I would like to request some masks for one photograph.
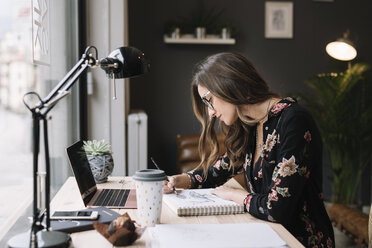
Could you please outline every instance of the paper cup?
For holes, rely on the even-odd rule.
[[[151,169],[137,171],[133,177],[136,183],[137,210],[139,219],[141,226],[148,226],[150,227],[160,223],[161,210],[162,206],[162,201],[164,182],[166,178],[165,172],[161,170]]]

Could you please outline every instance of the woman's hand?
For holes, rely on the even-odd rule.
[[[244,199],[248,194],[248,192],[242,189],[238,189],[227,186],[221,185],[223,186],[216,187],[211,193],[221,198],[226,200],[230,200],[235,202],[239,204],[243,204]]]
[[[174,189],[177,188],[182,188],[187,189],[192,188],[192,183],[190,177],[186,174],[177,174],[179,175],[168,176],[168,180],[170,181],[164,181],[163,193],[167,194],[170,193],[176,193],[178,192]]]
[[[173,176],[168,176],[168,180],[170,181],[164,181],[163,193],[165,194],[174,193],[173,187],[174,189],[175,185],[175,177]]]

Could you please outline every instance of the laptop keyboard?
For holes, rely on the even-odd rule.
[[[95,206],[125,206],[126,203],[129,195],[130,190],[122,189],[103,189],[96,200],[93,204]]]

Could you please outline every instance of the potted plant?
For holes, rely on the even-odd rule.
[[[306,81],[307,86],[311,88],[311,92],[306,94],[302,94],[301,97],[314,117],[320,130],[324,144],[329,153],[332,185],[332,204],[327,207],[328,214],[334,225],[343,232],[348,234],[354,241],[363,246],[366,246],[368,242],[368,216],[362,213],[358,210],[349,206],[355,204],[355,196],[360,185],[362,175],[366,166],[371,163],[372,132],[372,103],[370,99],[372,92],[372,84],[365,79],[366,72],[370,66],[358,63],[349,67],[345,72],[325,74],[318,75]]]
[[[226,9],[216,10],[216,8],[207,8],[202,0],[198,7],[186,17],[178,17],[177,20],[170,21],[165,23],[164,31],[170,38],[173,31],[177,28],[179,28],[181,33],[186,34],[190,34],[195,32],[195,36],[198,36],[198,32],[200,34],[200,38],[205,38],[207,33],[216,36],[222,36],[222,29],[227,30],[229,35],[233,37],[237,34],[237,30],[233,24],[223,19],[223,15]]]
[[[176,39],[180,38],[180,35],[182,30],[181,30],[182,24],[181,24],[177,21],[167,21],[164,25],[164,33],[165,35],[174,39]]]
[[[111,149],[111,146],[103,140],[98,141],[94,140],[92,141],[83,141],[83,149],[86,155],[90,165],[96,183],[103,183],[107,181],[107,177],[112,173],[114,165]]]
[[[371,82],[366,82],[364,76],[369,67],[365,64],[356,63],[344,72],[318,75],[306,81],[306,84],[312,89],[312,93],[300,96],[305,102],[307,107],[313,115],[318,125],[322,136],[323,142],[329,153],[330,157],[330,166],[332,173],[332,202],[349,205],[354,203],[357,190],[360,184],[362,174],[365,168],[371,161],[372,133],[372,103],[370,99],[372,92]]]

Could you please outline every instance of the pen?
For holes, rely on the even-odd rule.
[[[157,164],[154,160],[153,157],[150,157],[150,158],[152,162],[158,170],[161,170]],[[175,194],[179,194],[178,193],[173,185],[173,189],[172,189]],[[169,181],[168,176],[167,175],[166,181],[170,182]]]

